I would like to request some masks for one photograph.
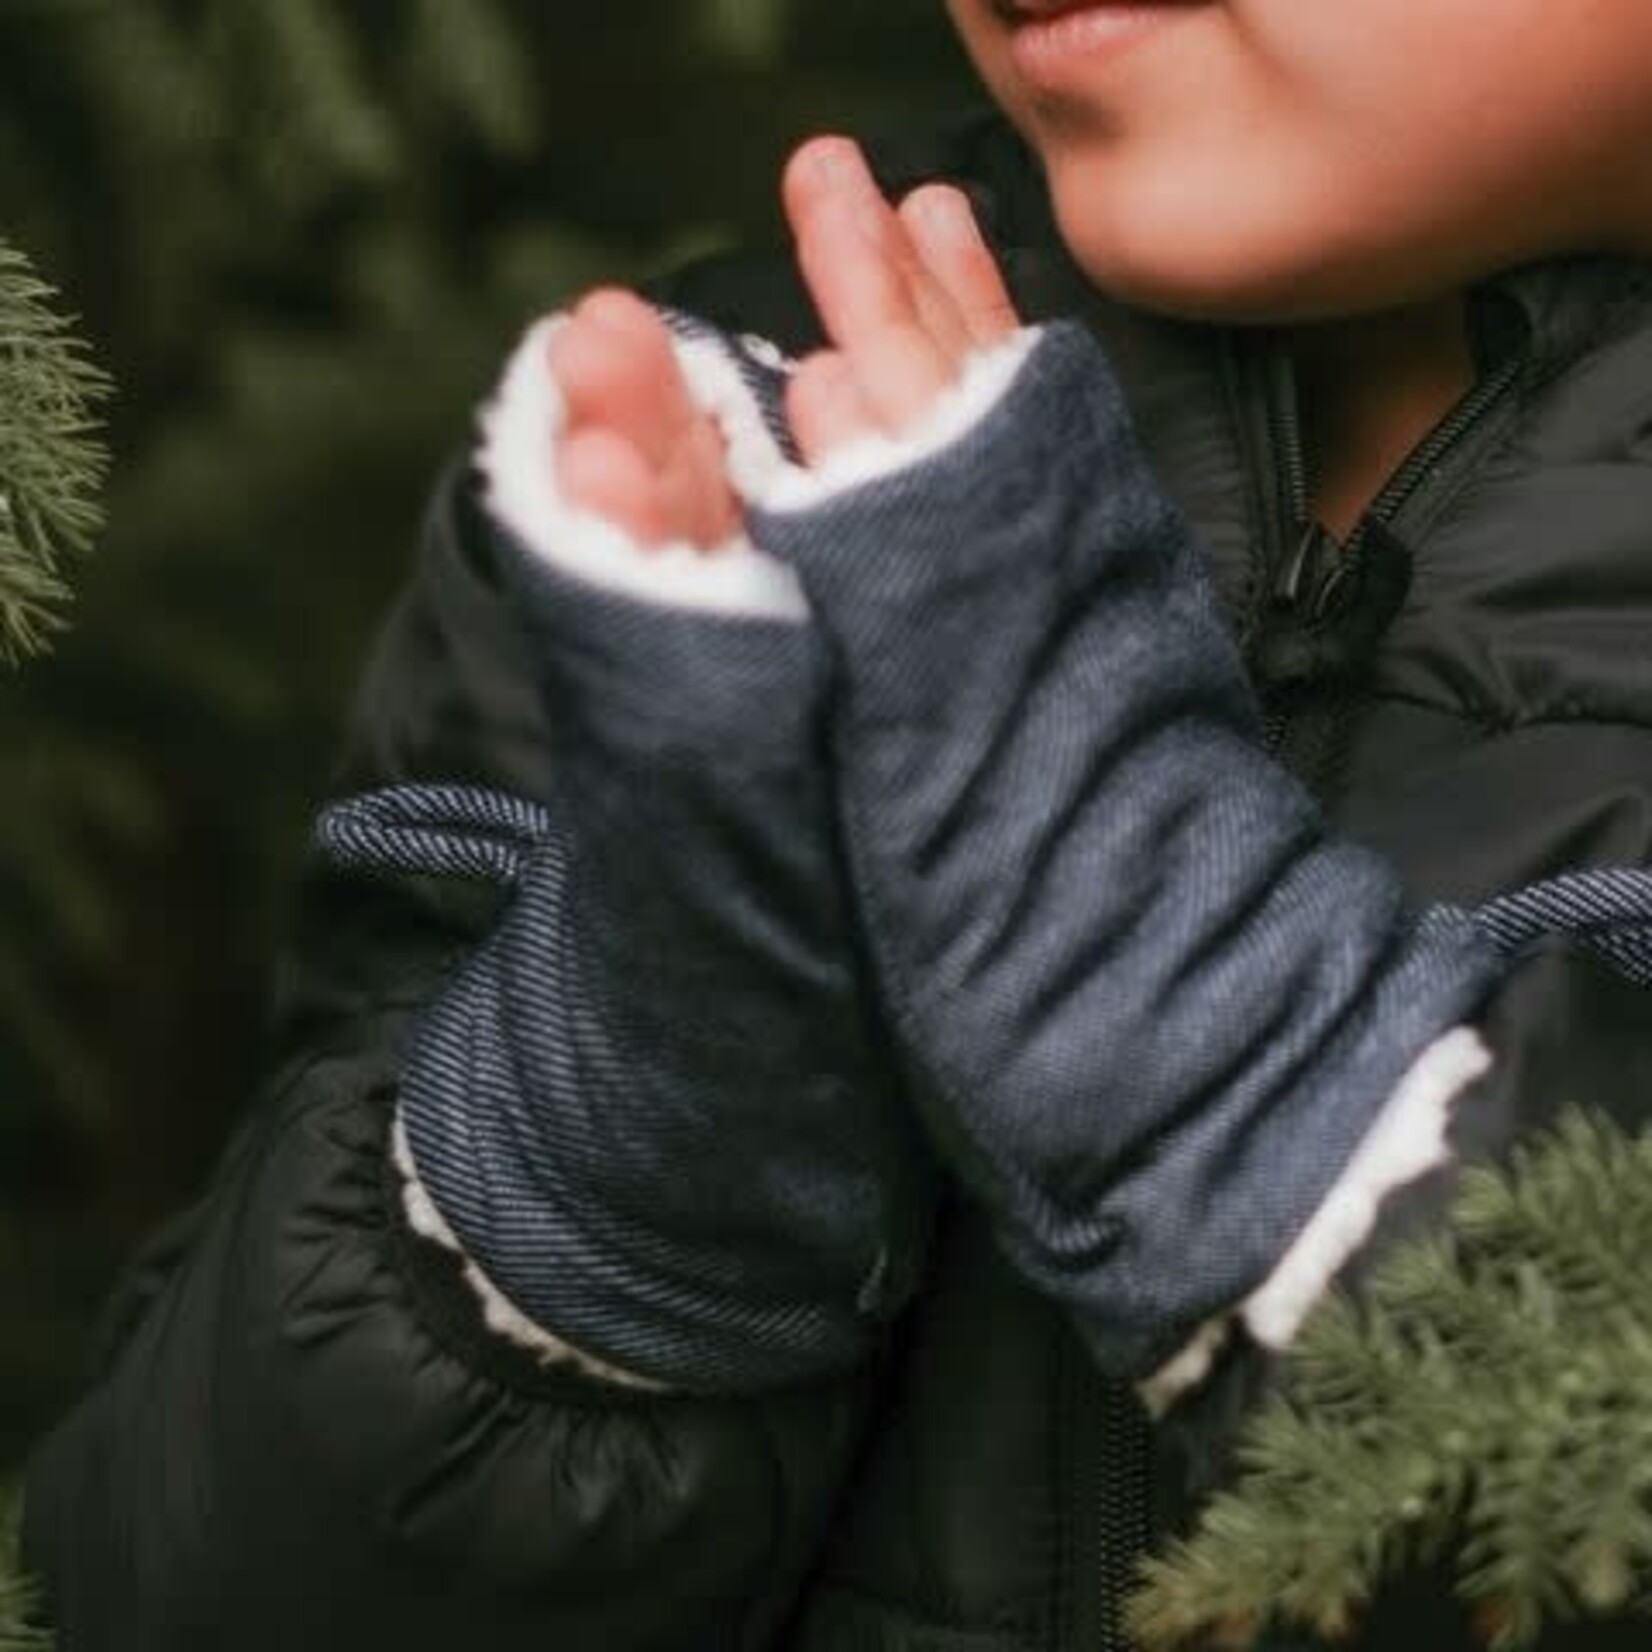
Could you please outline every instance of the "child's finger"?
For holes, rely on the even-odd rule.
[[[605,518],[646,548],[666,543],[687,543],[710,551],[728,544],[740,527],[740,507],[724,476],[726,457],[722,436],[708,418],[698,421],[662,466],[656,466],[622,434],[605,426],[585,426],[566,435],[557,456],[558,484],[565,498],[577,508]]]
[[[786,409],[789,426],[807,464],[817,464],[829,451],[880,427],[864,402],[857,374],[840,351],[824,351],[805,359],[794,372],[786,387]]]
[[[949,294],[934,280],[901,220],[883,196],[858,145],[849,139],[826,137],[803,144],[788,166],[783,183],[789,217],[800,240],[817,224],[829,232],[846,228],[859,230],[857,250],[847,238],[840,246],[847,257],[854,249],[877,258],[891,280],[888,290],[891,313],[886,319],[922,325],[948,356],[966,343],[962,321]],[[852,325],[854,315],[843,318]]]
[[[881,426],[894,432],[920,418],[952,376],[952,363],[917,317],[915,307],[885,262],[869,253],[857,230],[843,227],[841,209],[831,209],[798,244],[799,263],[830,337],[859,376],[866,405]]]
[[[884,255],[909,294],[919,322],[951,368],[960,364],[972,341],[954,296],[936,275],[900,214],[891,206],[862,162],[860,179],[856,187],[865,202]]]
[[[948,184],[923,185],[903,198],[898,212],[935,280],[948,293],[974,346],[987,347],[1016,331],[1020,321],[997,264],[980,231],[970,201],[963,191]]]
[[[576,307],[570,320],[552,334],[549,348],[551,369],[562,392],[570,426],[603,425],[622,432],[652,464],[662,464],[696,414],[662,320],[641,298],[619,289],[603,289],[589,295]]]
[[[607,426],[593,425],[568,431],[556,454],[558,486],[566,499],[577,508],[609,520],[645,546],[660,544],[677,536],[658,486],[654,466],[627,437]]]
[[[669,537],[710,551],[728,544],[741,524],[740,506],[726,478],[727,452],[721,432],[709,418],[701,417],[694,423],[655,478],[658,500],[671,529]]]
[[[880,195],[855,145],[843,139],[822,139],[804,146],[787,166],[784,182],[785,205],[796,237],[799,263],[829,337],[848,357],[858,375],[868,409],[887,428],[900,429],[918,418],[953,376],[957,345],[938,342],[917,300],[909,275],[920,263],[898,219]]]

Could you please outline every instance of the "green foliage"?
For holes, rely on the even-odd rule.
[[[72,1361],[71,1322],[136,1230],[195,1188],[253,1080],[260,1003],[286,892],[371,632],[408,567],[423,501],[520,326],[536,312],[599,280],[634,280],[700,249],[778,237],[775,182],[785,150],[801,133],[956,104],[968,91],[939,6],[894,7],[841,0],[633,0],[607,9],[550,0],[0,0],[0,226],[73,301],[121,395],[107,409],[113,468],[99,553],[77,582],[75,624],[49,658],[0,682],[0,1296],[22,1285],[43,1311],[0,1349],[0,1465],[41,1417]]]
[[[26,1627],[24,1619],[31,1599],[31,1590],[20,1574],[17,1560],[16,1529],[18,1513],[18,1500],[14,1491],[0,1483],[0,1652],[49,1652],[52,1642],[50,1637]]]
[[[0,712],[0,1080],[0,1161],[21,1159],[15,1138],[70,1132],[94,1152],[139,1171],[119,1138],[135,1050],[153,1035],[117,1011],[87,1036],[88,1009],[118,998],[158,937],[143,888],[174,879],[178,941],[239,957],[267,944],[275,886],[291,859],[367,624],[403,565],[423,491],[519,321],[546,300],[592,278],[634,273],[639,250],[504,200],[549,124],[542,58],[522,47],[536,8],[493,0],[398,0],[347,9],[319,0],[78,0],[78,4],[0,6],[0,189],[9,222],[69,279],[124,387],[111,433],[121,460],[109,498],[108,558],[84,593],[79,630],[52,668],[7,686]],[[13,260],[0,266],[0,474],[16,503],[9,540],[0,523],[0,648],[14,652],[54,621],[61,595],[55,567],[90,532],[97,457],[83,439],[92,375]],[[201,913],[181,868],[203,844],[212,861],[237,857],[217,886],[240,926]],[[193,974],[174,971],[155,1031],[199,1021]],[[484,213],[467,196],[479,179],[501,208]]]
[[[13,664],[42,648],[48,635],[59,627],[69,590],[61,574],[65,557],[87,551],[100,521],[98,497],[107,459],[95,435],[94,411],[108,385],[51,305],[53,294],[34,274],[24,255],[0,241],[0,663]]]
[[[852,123],[869,103],[878,30],[862,17],[855,77],[812,78],[835,37],[794,0],[629,0],[613,21],[543,0],[12,0],[0,6],[0,210],[7,226],[75,296],[122,392],[109,417],[117,463],[100,565],[82,587],[76,631],[49,667],[15,682],[0,703],[0,986],[0,1183],[45,1134],[87,1171],[179,1184],[199,1161],[243,1078],[259,986],[251,961],[269,954],[278,906],[368,631],[406,566],[422,497],[523,320],[595,280],[633,280],[696,249],[772,234],[778,162],[800,127]],[[59,368],[58,450],[30,461],[39,524],[30,564],[0,553],[14,632],[49,623],[53,557],[90,532],[94,454],[66,447],[97,384],[71,345],[28,310],[30,336]],[[944,36],[938,10],[926,32],[889,25],[904,60],[885,66],[887,109]],[[162,1053],[190,1048],[195,1126]],[[174,1169],[152,1141],[199,1143]]]
[[[1342,1298],[1316,1314],[1288,1363],[1288,1385],[1252,1425],[1237,1486],[1214,1501],[1194,1539],[1151,1564],[1133,1618],[1147,1647],[1246,1646],[1261,1623],[1276,1619],[1336,1640],[1348,1632],[1383,1580],[1410,1565],[1448,1559],[1490,1647],[1505,1652],[1530,1645],[1546,1623],[1648,1611],[1652,1556],[1652,1134],[1630,1141],[1608,1123],[1576,1113],[1547,1141],[1522,1151],[1507,1177],[1481,1168],[1466,1175],[1449,1233],[1397,1249],[1359,1302]]]

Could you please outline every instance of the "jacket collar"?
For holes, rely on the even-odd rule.
[[[1534,375],[1550,378],[1625,327],[1644,323],[1652,313],[1652,261],[1610,256],[1565,256],[1535,262],[1497,274],[1475,288],[1482,302],[1480,314],[1495,329],[1500,308],[1523,329]]]
[[[1481,366],[1524,344],[1539,377],[1552,377],[1622,325],[1652,317],[1652,260],[1597,254],[1551,256],[1506,269],[1477,283],[1471,295]],[[959,120],[949,135],[965,130],[980,174],[967,182],[971,193],[1003,255],[1011,283],[1029,321],[1073,314],[1095,317],[1109,306],[1072,262],[1060,240],[1039,160],[1002,117],[992,113]],[[1160,319],[1163,329],[1184,329],[1206,342],[1223,328]]]
[[[1023,172],[1006,200],[1003,169],[990,204],[1006,276],[1022,313],[1029,322],[1076,316],[1089,324],[1107,347],[1135,413],[1138,432],[1166,487],[1201,529],[1221,592],[1237,616],[1251,611],[1259,570],[1256,468],[1265,447],[1257,435],[1270,418],[1260,387],[1269,373],[1241,374],[1238,392],[1232,363],[1242,354],[1268,353],[1267,330],[1170,319],[1128,307],[1097,291],[1067,253],[1056,232],[1040,173]],[[1523,355],[1517,394],[1528,400],[1593,352],[1632,332],[1652,330],[1652,262],[1621,257],[1567,256],[1534,261],[1479,281],[1471,291],[1469,307],[1477,361],[1485,377],[1515,352]],[[1288,362],[1280,360],[1273,381],[1291,395]]]

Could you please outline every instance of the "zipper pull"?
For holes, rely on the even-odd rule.
[[[1309,521],[1301,531],[1290,554],[1284,558],[1277,571],[1271,595],[1273,609],[1284,614],[1291,614],[1300,607],[1305,597],[1313,597],[1321,590],[1336,559],[1337,547],[1329,532],[1316,521]]]
[[[1301,527],[1290,554],[1281,560],[1271,590],[1271,615],[1257,660],[1261,681],[1275,688],[1300,685],[1324,674],[1339,655],[1338,639],[1327,631],[1335,596],[1348,586],[1349,565],[1336,539],[1315,519]]]
[[[1310,529],[1282,568],[1272,594],[1276,622],[1268,628],[1258,660],[1259,680],[1274,687],[1318,681],[1347,681],[1366,669],[1409,596],[1413,567],[1410,549],[1382,522],[1368,516],[1343,548],[1322,528]]]

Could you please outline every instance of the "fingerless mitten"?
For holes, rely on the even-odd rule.
[[[1264,753],[1259,713],[1186,525],[1148,469],[1108,362],[1081,326],[1062,322],[1001,349],[936,417],[954,429],[916,454],[841,455],[838,475],[773,487],[750,518],[754,542],[794,566],[839,665],[833,745],[858,911],[915,1090],[943,1153],[990,1210],[1004,1246],[1028,1279],[1069,1306],[1104,1369],[1139,1380],[1157,1371],[1270,1276],[1365,1150],[1364,1182],[1377,1193],[1418,1173],[1443,1154],[1444,1103],[1486,1064],[1473,1035],[1445,1038],[1473,1014],[1503,965],[1498,951],[1465,913],[1414,910],[1386,863],[1328,835],[1311,798]],[[1348,1198],[1316,1266],[1328,1272],[1368,1228],[1371,1199]],[[1403,1125],[1378,1129],[1396,1106]]]
[[[929,1152],[897,1088],[860,973],[839,867],[823,718],[824,654],[787,570],[741,544],[709,557],[687,546],[648,551],[556,498],[552,458],[559,413],[537,334],[520,352],[490,418],[483,456],[500,573],[527,630],[556,766],[556,788],[499,868],[514,891],[497,933],[460,968],[424,1022],[403,1082],[398,1126],[426,1221],[448,1231],[502,1305],[612,1377],[700,1391],[751,1390],[815,1377],[853,1365],[915,1285],[934,1195]],[[422,848],[419,798],[402,796],[335,811],[328,828],[336,853],[392,826],[413,870],[443,870],[431,843],[473,840],[469,864],[483,860],[488,817],[513,807],[500,800],[428,798]],[[757,364],[696,333],[686,355],[701,393],[744,408]]]

